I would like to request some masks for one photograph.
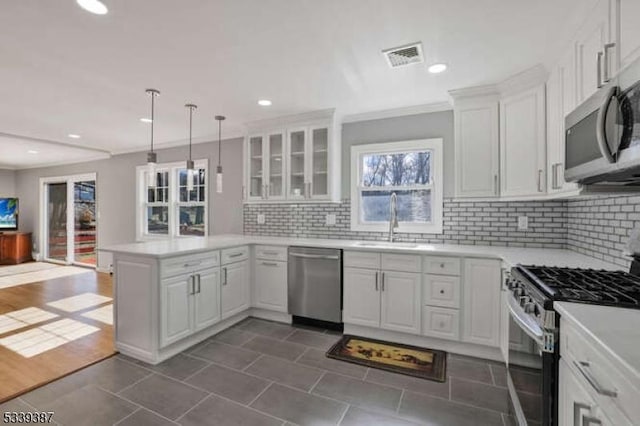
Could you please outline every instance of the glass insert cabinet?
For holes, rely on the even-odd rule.
[[[245,140],[245,182],[244,197],[247,202],[287,201],[305,202],[316,201],[340,201],[340,147],[335,132],[336,126],[332,119],[321,122],[288,125],[270,130],[253,129]]]

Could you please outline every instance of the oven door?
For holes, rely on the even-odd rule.
[[[543,352],[543,334],[542,330],[529,314],[525,313],[513,296],[510,293],[507,302],[509,313],[509,342],[507,374],[507,381],[511,406],[511,413],[519,425],[554,425],[555,395],[556,380],[553,354]]]

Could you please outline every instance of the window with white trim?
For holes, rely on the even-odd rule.
[[[138,201],[137,226],[138,239],[167,238],[189,236],[208,236],[208,173],[207,160],[197,160],[192,174],[193,190],[188,187],[188,173],[185,162],[158,164],[156,168],[156,187],[147,187],[147,166],[137,166],[137,197]]]
[[[380,231],[387,232],[389,228],[391,195],[395,193],[397,197],[397,207],[399,227],[396,232],[421,233],[442,233],[443,178],[442,139],[431,139],[351,146],[351,229],[357,231]]]

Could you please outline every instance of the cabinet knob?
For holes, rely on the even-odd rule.
[[[440,322],[439,325],[440,328],[444,328],[445,325],[444,322]]]
[[[440,291],[440,294],[444,294],[444,290],[442,288]]]
[[[445,266],[444,262],[443,264],[442,262],[440,265],[440,268],[444,268]]]

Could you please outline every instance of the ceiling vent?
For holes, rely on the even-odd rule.
[[[395,68],[412,64],[424,62],[421,43],[419,42],[384,50],[382,52],[391,68]]]

